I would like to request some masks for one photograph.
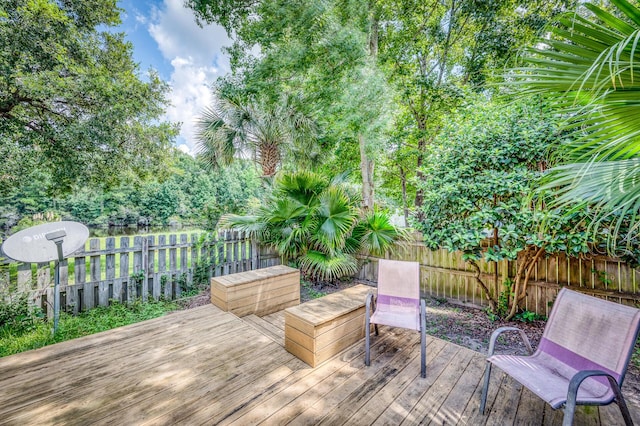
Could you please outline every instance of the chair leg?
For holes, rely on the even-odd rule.
[[[370,367],[370,310],[371,300],[368,295],[366,300],[365,325],[365,365]],[[377,324],[376,327],[376,336],[377,334]]]
[[[480,409],[479,407],[480,413],[484,415],[485,411],[489,384],[492,364],[489,362],[487,362],[485,370],[483,388],[481,398]]]
[[[370,327],[369,318],[367,317],[365,321],[366,324],[365,329],[365,364],[366,366],[370,366]]]
[[[609,374],[599,370],[584,370],[575,374],[571,379],[568,389],[564,410],[563,426],[571,426],[573,423],[573,419],[577,403],[577,395],[579,387],[586,378],[594,376],[602,376],[606,377],[609,383],[610,387],[614,393],[615,397],[614,401],[618,404],[622,415],[627,426],[632,426],[633,422],[619,385],[617,381]]]
[[[575,399],[572,401],[567,401],[564,408],[564,413],[562,426],[572,426],[573,424],[573,419],[575,411],[576,406],[576,402]]]
[[[426,305],[424,300],[421,300],[420,322],[421,342],[421,378],[426,378]]]
[[[633,421],[630,414],[629,410],[623,397],[620,397],[620,398],[617,402],[625,422],[626,426],[633,426]]]
[[[626,426],[633,426],[633,421],[631,417],[630,413],[620,388],[617,382],[612,378],[608,377],[611,386],[616,396],[615,400],[620,409],[622,415],[624,419]]]

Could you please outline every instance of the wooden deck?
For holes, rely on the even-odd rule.
[[[314,370],[284,350],[282,312],[260,318],[253,316],[240,319],[211,305],[177,313],[103,333],[0,359],[0,424],[24,425],[31,424],[231,424],[244,425],[261,423],[271,425],[328,424],[397,425],[401,424],[538,425],[560,425],[562,417],[512,380],[496,373],[490,391],[487,417],[478,414],[479,396],[484,364],[483,355],[429,336],[427,343],[427,379],[419,379],[419,333],[384,327],[372,347],[372,366],[364,368],[363,343],[352,346]],[[620,424],[622,420],[616,406],[581,409],[575,424],[606,425]],[[635,421],[640,423],[637,407],[630,407]]]

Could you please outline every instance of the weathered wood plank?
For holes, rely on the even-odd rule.
[[[474,354],[458,380],[436,414],[429,423],[433,425],[454,424],[470,424],[464,416],[464,412],[467,405],[474,396],[475,391],[483,376],[485,364],[484,357],[479,354]]]
[[[3,419],[13,416],[22,417],[28,410],[30,415],[37,411],[41,397],[49,401],[60,400],[60,405],[64,408],[65,397],[69,392],[80,394],[85,399],[96,400],[96,393],[103,392],[112,386],[111,393],[137,384],[136,376],[146,377],[153,376],[153,369],[164,369],[161,365],[173,363],[172,358],[160,359],[150,364],[147,357],[140,357],[140,353],[148,353],[148,342],[141,341],[138,346],[139,332],[146,332],[145,328],[135,328],[125,332],[134,341],[127,345],[121,346],[119,351],[94,358],[101,349],[94,345],[84,357],[75,360],[71,357],[58,359],[57,362],[63,366],[56,380],[52,382],[36,370],[31,376],[21,376],[6,386],[6,396],[12,404],[6,404],[0,407]],[[235,341],[237,328],[229,320],[215,324],[203,322],[199,324],[203,333],[219,331],[222,339]],[[160,342],[170,342],[177,332],[173,326],[169,331],[165,325],[164,329],[158,329],[151,339]],[[195,343],[179,345],[174,349],[176,356],[194,356],[191,348]],[[86,370],[92,379],[80,383],[72,376],[77,375],[78,369]],[[128,365],[130,369],[113,370],[112,366],[115,361]],[[27,394],[19,391],[27,387],[34,391]]]
[[[282,346],[284,345],[284,330],[275,326],[269,322],[255,315],[250,315],[243,317],[243,320],[255,327],[259,331],[263,333],[269,337],[277,343]]]
[[[348,421],[351,425],[370,425],[393,403],[395,399],[409,388],[415,380],[426,380],[420,378],[416,379],[416,373],[420,368],[420,345],[414,345],[412,352],[412,358],[406,367],[383,388],[373,395],[370,400],[356,411]],[[430,364],[438,355],[444,346],[444,342],[440,340],[436,340],[428,339],[427,345],[427,363]]]
[[[269,401],[276,410],[270,417],[264,419],[264,424],[286,424],[301,414],[311,406],[322,401],[325,396],[351,377],[359,372],[363,365],[364,357],[364,345],[355,344],[341,354],[343,355],[334,358],[318,367],[313,369],[311,373],[296,382],[275,398]],[[371,361],[376,363],[380,356],[390,347],[386,344],[396,336],[388,332],[387,334],[379,337],[371,346]]]
[[[361,364],[361,370],[340,384],[315,404],[303,412],[290,423],[291,425],[310,424],[317,424],[324,421],[325,417],[332,415],[332,411],[344,400],[350,397],[360,400],[366,396],[360,392],[363,387],[370,388],[374,382],[385,383],[395,376],[394,368],[387,368],[388,364],[394,360],[401,359],[408,361],[408,355],[411,351],[412,346],[416,343],[416,333],[401,329],[387,329],[387,333],[392,333],[395,337],[379,356],[371,362],[371,367],[365,367],[362,359]],[[328,411],[327,407],[332,407]]]
[[[317,368],[310,368],[246,322],[209,305],[87,337],[0,359],[0,417],[5,424],[142,424],[356,424],[504,424],[561,425],[561,415],[536,401],[535,397],[498,372],[493,376],[489,394],[487,415],[479,415],[478,409],[484,360],[481,355],[439,339],[427,337],[427,379],[419,378],[419,334],[414,331],[381,327],[381,335],[373,338],[371,367],[364,367],[364,343],[359,341]],[[576,424],[614,424],[620,420],[617,410],[611,415],[592,407],[577,416]],[[272,325],[278,322],[278,315],[272,314],[266,322]],[[632,414],[637,419],[639,408],[631,406]]]
[[[509,377],[506,377],[502,383],[488,417],[486,425],[496,426],[500,426],[508,424],[514,424],[515,417],[523,388],[521,384]],[[504,374],[496,370],[495,373]]]
[[[438,420],[446,411],[442,409],[442,405],[447,397],[451,395],[453,389],[455,389],[461,377],[460,372],[465,370],[470,362],[476,357],[472,351],[462,348],[451,360],[449,365],[442,372],[425,395],[406,418],[403,423],[408,424],[415,422],[421,424],[426,424],[433,420]]]

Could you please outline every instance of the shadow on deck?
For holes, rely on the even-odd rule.
[[[33,424],[232,424],[242,425],[263,423],[267,425],[298,424],[379,424],[560,425],[563,413],[551,409],[531,393],[509,378],[495,374],[488,399],[488,416],[477,413],[485,357],[468,349],[431,337],[427,340],[427,379],[419,378],[419,334],[385,327],[372,346],[372,366],[364,368],[363,342],[352,346],[314,370],[284,350],[282,343],[284,323],[282,312],[261,318],[250,316],[242,319],[208,305],[79,339],[0,359],[0,424]],[[575,424],[612,425],[623,422],[616,405],[602,408],[580,408]],[[635,421],[640,422],[637,407],[630,407]]]

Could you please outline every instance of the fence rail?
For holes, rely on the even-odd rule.
[[[124,302],[139,298],[143,300],[164,298],[171,299],[179,298],[183,290],[192,287],[195,279],[202,279],[276,265],[281,262],[276,254],[237,232],[221,232],[215,240],[205,239],[203,235],[193,234],[177,234],[149,236],[94,238],[89,240],[84,250],[79,251],[60,263],[60,283],[61,309],[73,314],[98,306],[107,306],[112,299]],[[54,261],[36,264],[18,263],[15,273],[6,273],[2,282],[5,286],[29,293],[34,304],[41,307],[48,315],[52,315]]]
[[[545,316],[549,314],[551,306],[560,288],[565,287],[620,303],[634,305],[640,304],[639,270],[632,268],[622,260],[598,255],[580,258],[572,258],[562,254],[539,259],[528,284],[527,297],[523,305],[526,309]],[[398,260],[418,261],[421,266],[421,288],[424,293],[433,297],[446,298],[455,302],[485,307],[488,303],[475,279],[475,272],[462,258],[462,252],[451,253],[444,249],[430,250],[420,242],[414,242],[405,251],[391,257]],[[518,265],[517,261],[503,261],[496,264],[481,261],[479,264],[483,281],[488,284],[494,295],[504,290],[503,282],[508,279],[514,279]],[[377,259],[373,257],[365,257],[357,278],[361,280],[373,282],[377,281]]]

